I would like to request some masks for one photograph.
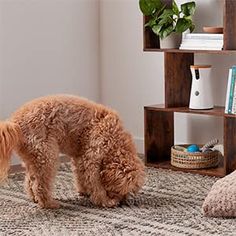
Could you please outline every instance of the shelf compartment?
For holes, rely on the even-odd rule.
[[[224,177],[225,175],[225,170],[223,164],[221,164],[217,167],[213,168],[199,169],[188,169],[178,168],[171,165],[170,160],[166,161],[156,162],[150,163],[146,163],[146,166],[151,167],[166,169],[169,169],[175,171],[180,171],[185,172],[198,174],[205,175],[220,177]]]
[[[202,110],[197,110],[191,109],[187,107],[180,107],[166,108],[164,104],[159,104],[155,105],[145,106],[144,108],[148,110],[159,111],[174,112],[183,113],[187,113],[203,115],[216,116],[227,117],[236,118],[236,115],[234,114],[226,114],[225,112],[225,108],[222,106],[216,106],[212,109]]]
[[[162,104],[158,105],[146,106],[144,108],[144,118],[145,140],[145,162],[147,166],[163,168],[177,170],[202,174],[222,177],[230,173],[236,169],[236,115],[224,114],[224,107],[217,106],[210,110],[193,110],[186,107],[179,107],[167,108]],[[181,113],[185,113],[202,115],[215,116],[223,117],[224,121],[224,156],[222,161],[220,165],[216,168],[194,170],[184,169],[178,168],[171,166],[170,162],[171,152],[171,148],[174,144],[174,112]]]
[[[234,0],[224,0],[224,9],[222,9],[224,13],[223,19],[224,33],[224,50],[220,51],[210,50],[180,50],[186,53],[190,52],[195,53],[207,53],[226,54],[233,53],[236,49],[236,13],[235,15],[236,7],[236,1]],[[153,33],[151,29],[147,27],[144,26],[147,22],[148,21],[148,17],[144,16],[143,18],[143,50],[146,51],[165,51],[170,49],[160,49],[159,37]],[[172,1],[170,0],[165,0],[166,3],[170,5]],[[174,49],[177,50],[179,49]]]

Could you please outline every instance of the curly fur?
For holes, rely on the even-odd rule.
[[[44,208],[54,208],[60,206],[52,197],[52,193],[53,181],[57,170],[59,153],[63,153],[70,157],[75,180],[75,184],[78,192],[84,195],[88,195],[93,203],[99,206],[112,207],[116,205],[130,193],[136,193],[140,189],[144,182],[144,166],[138,157],[130,134],[124,130],[123,126],[116,112],[103,106],[79,97],[66,95],[59,95],[40,98],[27,103],[14,113],[8,121],[0,123],[0,181],[7,177],[11,153],[14,148],[23,161],[26,168],[25,187],[30,198]]]

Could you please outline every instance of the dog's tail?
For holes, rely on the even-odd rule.
[[[8,121],[0,121],[0,182],[4,181],[7,178],[8,172],[10,165],[10,161],[11,153],[20,140],[21,132],[20,126],[18,124]]]

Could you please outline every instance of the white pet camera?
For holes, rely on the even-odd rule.
[[[192,82],[190,100],[189,108],[192,109],[211,109],[214,107],[213,100],[213,95],[211,79],[210,73],[211,71],[211,66],[209,65],[191,65],[190,67],[192,75]]]

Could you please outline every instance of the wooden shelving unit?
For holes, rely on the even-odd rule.
[[[159,39],[150,29],[143,27],[144,31],[144,40],[143,51],[149,51],[164,52],[165,88],[165,104],[159,105],[145,106],[144,110],[145,114],[144,118],[145,122],[145,157],[146,165],[156,167],[177,170],[222,177],[236,169],[236,116],[227,114],[224,113],[224,107],[216,107],[210,110],[192,110],[188,108],[189,104],[191,84],[191,78],[190,65],[194,64],[194,54],[198,53],[213,54],[222,54],[227,56],[229,54],[236,53],[236,0],[224,0],[224,50],[220,51],[208,50],[190,50],[168,49],[160,49],[159,44]],[[175,112],[215,116],[219,116],[223,118],[224,122],[224,156],[218,167],[209,169],[193,170],[182,169],[171,166],[170,161],[170,152],[171,148],[174,144],[174,114]],[[147,21],[147,17],[144,17],[144,25]],[[165,1],[170,4],[170,0]]]

